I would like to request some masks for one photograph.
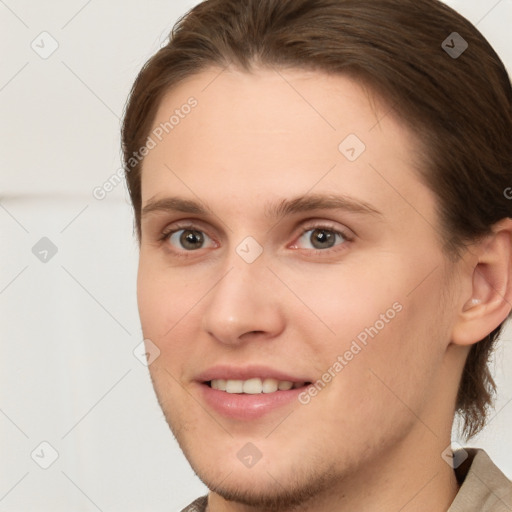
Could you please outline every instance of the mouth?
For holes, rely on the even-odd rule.
[[[210,410],[230,420],[243,421],[254,421],[274,413],[285,414],[282,409],[301,406],[300,396],[312,382],[308,376],[299,373],[291,374],[269,366],[254,364],[247,366],[237,366],[222,364],[211,367],[196,375],[195,382],[199,400],[204,404],[206,410]]]
[[[273,378],[268,378],[254,377],[246,380],[232,379],[213,379],[209,381],[205,381],[204,384],[215,390],[231,394],[243,394],[250,395],[267,394],[303,388],[310,385],[312,382],[302,381],[296,382],[288,380],[280,380]]]
[[[200,399],[208,409],[232,421],[238,421],[253,422],[273,413],[285,414],[284,408],[301,407],[300,396],[312,382],[287,376],[283,374],[278,375],[274,371],[274,377],[264,376],[257,376],[252,372],[232,370],[228,372],[222,371],[214,371],[212,375],[207,375],[195,383],[199,385],[198,391]],[[237,378],[227,378],[226,372]],[[259,374],[264,375],[270,372],[263,372]]]

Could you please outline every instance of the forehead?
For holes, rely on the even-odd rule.
[[[423,194],[423,201],[432,199],[415,174],[417,147],[414,135],[391,116],[389,108],[360,84],[348,77],[312,71],[267,69],[256,70],[251,73],[211,68],[182,82],[161,100],[150,135],[156,144],[144,159],[142,177],[142,203],[166,192],[204,199],[209,205],[218,200],[245,203],[257,196],[265,198],[301,195],[313,190],[317,193],[336,191],[372,200],[378,209],[394,208],[403,213],[409,210],[419,192]],[[426,211],[433,205],[425,204]]]

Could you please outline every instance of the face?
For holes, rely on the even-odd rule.
[[[144,337],[161,352],[149,367],[154,387],[168,423],[190,463],[205,483],[223,496],[254,504],[302,499],[381,464],[392,453],[425,440],[424,422],[440,425],[435,415],[446,409],[444,366],[450,327],[450,311],[444,300],[446,289],[446,259],[436,232],[435,197],[418,179],[415,169],[416,143],[412,135],[357,83],[343,76],[328,76],[317,72],[257,70],[252,74],[211,69],[187,80],[163,98],[154,123],[151,148],[144,161],[142,176],[142,231],[138,280],[138,301]],[[171,130],[168,118],[178,110]]]

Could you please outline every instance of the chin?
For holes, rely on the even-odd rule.
[[[339,476],[330,471],[320,473],[319,469],[304,468],[301,473],[297,473],[297,464],[291,465],[285,470],[281,470],[277,467],[267,468],[263,467],[259,468],[255,467],[242,471],[235,465],[227,465],[219,470],[212,467],[204,468],[196,467],[189,461],[197,475],[207,487],[225,500],[263,509],[269,512],[279,512],[304,504],[332,488],[334,481],[339,480]]]
[[[249,441],[236,437],[230,437],[222,441],[204,438],[199,440],[185,434],[185,439],[177,439],[194,472],[207,487],[225,500],[263,509],[269,512],[276,512],[300,505],[326,492],[339,482],[341,477],[339,464],[329,466],[324,457],[305,452],[303,443],[294,447],[284,445],[289,443],[266,440],[262,439],[259,443],[264,453],[260,459],[252,465],[243,461],[244,452],[239,456],[239,446],[245,446]]]

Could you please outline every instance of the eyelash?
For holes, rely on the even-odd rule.
[[[340,236],[345,240],[345,242],[337,245],[333,248],[323,249],[301,249],[314,254],[328,254],[345,249],[343,248],[339,247],[351,242],[355,239],[344,230],[325,223],[319,223],[308,225],[302,228],[299,234],[295,239],[298,240],[307,232],[317,229],[328,231]],[[184,224],[180,225],[175,225],[170,228],[163,230],[157,241],[163,243],[173,234],[182,230],[192,230],[207,234],[206,232],[199,227],[192,224]],[[181,257],[190,257],[194,251],[188,251],[184,250],[180,251],[173,250],[174,255]],[[214,239],[208,235],[210,239]]]

